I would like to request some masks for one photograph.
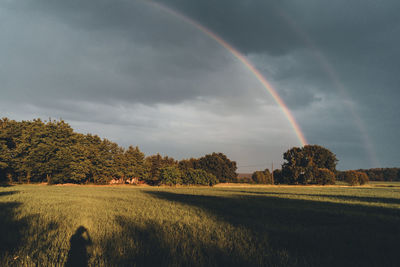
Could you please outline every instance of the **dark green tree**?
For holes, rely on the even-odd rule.
[[[276,169],[273,171],[274,183],[277,184],[287,184],[290,182],[285,180],[284,181],[284,176],[282,174],[282,170],[280,169]]]
[[[189,169],[194,169],[198,161],[197,159],[191,158],[189,159],[184,159],[180,161],[179,161],[178,165],[181,170],[184,171],[188,170]]]
[[[396,181],[397,179],[397,169],[393,168],[385,168],[383,171],[383,176],[385,181]]]
[[[350,185],[363,185],[369,182],[368,176],[363,172],[362,172],[351,170],[344,172],[344,181],[348,183]]]
[[[326,168],[318,168],[315,175],[316,183],[316,184],[325,185],[330,185],[335,184],[335,183],[336,178],[335,173]]]
[[[285,161],[282,167],[283,180],[291,184],[318,184],[323,180],[318,177],[321,173],[318,169],[327,169],[332,172],[336,172],[337,159],[335,154],[323,147],[316,145],[307,145],[301,148],[295,147],[284,153],[283,157]]]
[[[253,172],[252,177],[251,177],[253,182],[257,184],[273,184],[272,177],[271,173],[270,173],[269,169],[267,169],[263,171],[257,171]]]
[[[182,172],[182,180],[183,184],[192,185],[207,185],[211,186],[217,184],[218,182],[217,178],[214,175],[207,172],[201,169],[195,169],[189,168],[183,171]]]
[[[169,185],[173,185],[182,184],[182,174],[180,170],[177,166],[166,166],[161,168],[160,167],[159,173],[160,171],[159,178],[159,182],[162,184]]]
[[[237,175],[236,171],[237,169],[236,162],[231,160],[227,158],[227,156],[222,153],[214,153],[203,156],[205,157],[200,157],[196,163],[195,161],[195,169],[201,169],[205,171],[214,175],[221,182],[230,182],[235,181]]]
[[[126,149],[107,139],[102,139],[96,135],[75,133],[71,127],[62,120],[55,120],[43,121],[39,119],[18,122],[4,118],[0,120],[0,182],[46,182],[50,184],[57,183],[98,183],[105,184],[115,178],[121,180],[132,178],[138,178],[146,181],[151,184],[159,184],[162,169],[164,173],[163,180],[172,169],[178,168],[178,162],[172,158],[167,156],[163,157],[158,154],[146,158],[137,146]],[[205,170],[211,170],[227,181],[235,177],[236,163],[231,161],[221,153],[215,153],[199,159],[184,160],[179,163],[179,169],[187,175],[187,184],[215,184],[217,181],[214,175],[210,174]]]
[[[125,176],[129,178],[138,178],[143,179],[145,176],[146,169],[145,168],[145,157],[144,153],[142,153],[138,147],[129,146],[129,147],[125,152],[124,154],[122,167],[125,171]]]
[[[171,157],[166,156],[164,157],[159,154],[149,156],[145,158],[145,165],[146,171],[144,180],[148,183],[154,185],[159,183],[160,181],[160,170],[165,167],[177,166],[178,162],[174,159]]]
[[[307,162],[307,163],[311,161],[312,161],[313,165],[317,166],[317,168],[324,168],[334,172],[336,171],[336,166],[338,161],[336,157],[336,155],[326,148],[323,147],[318,145],[307,145],[303,147],[303,153]]]
[[[253,171],[252,178],[251,176],[253,182],[257,184],[264,184],[266,183],[266,179],[265,175],[263,171],[255,171],[254,173]]]

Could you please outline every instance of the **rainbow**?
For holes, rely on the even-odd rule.
[[[219,36],[213,32],[197,22],[176,11],[169,8],[159,3],[154,2],[150,0],[146,2],[156,7],[176,17],[177,17],[190,24],[213,39],[230,52],[250,70],[258,80],[267,90],[281,109],[288,120],[294,131],[299,140],[303,146],[307,145],[307,141],[299,125],[291,112],[288,107],[270,83],[266,79],[248,59],[237,50]]]
[[[313,52],[313,55],[322,68],[331,80],[339,92],[340,96],[344,99],[351,100],[344,85],[340,80],[336,72],[333,67],[326,58],[308,34],[293,21],[291,17],[287,16],[283,11],[278,9],[279,14],[282,18],[294,31]],[[353,119],[361,134],[362,139],[371,164],[374,166],[380,166],[380,164],[372,141],[369,135],[364,123],[361,118],[356,111],[352,101],[344,101],[344,103],[347,107]]]

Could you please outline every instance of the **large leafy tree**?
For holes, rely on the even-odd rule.
[[[190,169],[194,169],[198,160],[194,158],[189,158],[191,159],[184,159],[180,161],[179,161],[178,165],[179,167],[182,171],[186,171]]]
[[[194,169],[190,168],[183,171],[182,172],[182,181],[184,184],[193,185],[209,185],[211,186],[217,184],[218,182],[217,178],[212,174],[205,171],[201,169]]]
[[[17,177],[21,161],[16,149],[18,145],[23,130],[29,123],[24,121],[22,122],[18,122],[4,118],[0,120],[0,177],[3,182],[6,179],[10,181]]]
[[[303,151],[302,151],[305,157],[304,160],[308,163],[312,162],[317,168],[324,168],[334,172],[336,171],[336,166],[338,161],[335,154],[326,148],[323,147],[318,145],[307,145],[303,147]]]
[[[12,145],[12,137],[13,137],[10,133],[10,121],[6,118],[4,118],[0,120],[0,182],[4,182],[6,179],[7,170],[10,170],[11,152],[11,147],[9,146],[15,146],[14,144]]]
[[[182,174],[179,168],[175,165],[173,166],[168,166],[162,167],[159,171],[159,182],[166,185],[173,185],[182,184]]]
[[[323,171],[321,172],[320,169],[326,169],[332,172],[336,172],[336,165],[338,161],[335,154],[329,150],[321,146],[315,145],[307,145],[301,148],[295,147],[284,153],[283,157],[285,161],[282,167],[282,180],[292,184],[315,184],[323,182],[324,184],[329,183],[324,179],[320,179],[321,173],[326,173]]]
[[[344,180],[346,182],[350,185],[361,185],[365,184],[369,182],[368,176],[363,172],[356,171],[352,170],[347,171],[343,172]]]
[[[237,166],[235,161],[231,161],[227,156],[222,153],[212,153],[198,159],[194,164],[194,169],[202,169],[209,173],[213,174],[219,181],[224,182],[230,182],[235,180],[237,176],[236,169],[237,171]]]
[[[138,147],[129,146],[129,147],[124,153],[122,159],[121,157],[122,162],[120,164],[122,170],[124,170],[124,176],[128,178],[132,178],[134,177],[143,179],[145,175],[146,170],[145,167],[145,157],[144,153],[142,153]]]
[[[63,121],[50,121],[45,123],[40,120],[35,120],[24,128],[16,146],[16,150],[19,158],[18,167],[20,174],[25,173],[27,177],[31,177],[37,181],[45,179],[49,182],[58,182],[62,181],[64,177],[68,177],[70,173],[70,165],[73,159],[71,148],[74,144],[73,131],[69,125]]]
[[[259,184],[272,184],[274,183],[273,178],[269,170],[270,169],[267,169],[263,171],[257,171],[253,172],[252,176],[251,178],[254,183]]]
[[[146,173],[144,179],[147,183],[152,184],[158,184],[160,181],[160,171],[162,168],[175,166],[173,167],[177,167],[178,163],[175,159],[171,157],[165,156],[164,157],[157,153],[156,155],[152,155],[145,158],[145,163]]]

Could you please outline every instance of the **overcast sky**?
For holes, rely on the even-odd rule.
[[[0,1],[0,116],[17,120],[39,118],[65,119],[78,132],[93,133],[112,140],[123,146],[136,145],[148,155],[159,153],[177,158],[198,157],[211,152],[223,152],[238,163],[240,173],[270,167],[272,160],[277,167],[282,161],[282,153],[289,148],[302,145],[281,109],[252,73],[236,58],[212,38],[187,21],[148,1],[122,0],[26,0],[16,1]],[[160,1],[158,3],[197,22],[221,37],[251,61],[279,93],[295,117],[309,143],[325,146],[335,153],[339,160],[339,169],[349,169],[400,166],[400,111],[398,103],[400,98],[400,1],[344,0],[326,1],[208,0],[196,1],[180,0]]]

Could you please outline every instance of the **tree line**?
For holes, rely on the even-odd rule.
[[[337,170],[336,167],[338,161],[335,154],[323,147],[318,145],[306,145],[303,147],[294,147],[290,149],[283,154],[284,163],[282,165],[282,169],[276,169],[271,173],[269,169],[265,169],[264,171],[256,171],[252,174],[250,182],[261,184],[295,184],[303,185],[314,184],[327,185],[335,183]]]
[[[272,173],[267,169],[263,171],[255,171],[247,182],[262,184],[297,184],[306,185],[310,184],[327,185],[334,184],[338,181],[342,181],[352,185],[363,185],[371,181],[400,181],[400,168],[381,168],[362,170],[358,170],[338,171],[336,167],[338,160],[335,154],[329,150],[321,146],[315,145],[307,145],[303,147],[293,147],[283,154],[284,163],[282,165],[282,169],[275,169]]]
[[[0,182],[20,182],[24,183],[39,182],[46,182],[50,184],[63,183],[86,183],[105,184],[114,179],[124,181],[134,178],[152,185],[165,184],[197,184],[212,185],[220,181],[225,182],[234,180],[236,176],[236,162],[230,160],[223,153],[213,153],[197,159],[178,161],[170,157],[157,154],[146,157],[137,146],[130,146],[126,149],[107,139],[103,139],[96,135],[75,133],[70,125],[62,120],[55,120],[43,121],[39,119],[18,122],[4,117],[0,122]]]
[[[370,180],[386,180],[393,181],[400,180],[400,169],[396,168],[377,169],[350,171],[342,172],[335,169],[338,161],[335,154],[322,146],[314,145],[307,145],[303,147],[293,147],[283,154],[284,162],[281,169],[255,171],[249,179],[237,179],[237,164],[222,153],[212,153],[199,158],[184,159],[179,161],[171,157],[158,154],[147,156],[136,146],[131,146],[124,148],[109,140],[96,135],[76,133],[69,124],[62,120],[55,120],[43,121],[39,119],[18,122],[4,117],[0,122],[0,182],[19,182],[24,183],[39,182],[45,182],[49,184],[66,183],[83,183],[106,184],[114,180],[122,182],[134,180],[152,185],[164,184],[169,185],[183,184],[192,185],[213,185],[220,182],[244,182],[262,184],[316,184],[325,185],[334,184],[336,180],[341,180],[353,185],[365,184]]]
[[[369,178],[369,180],[374,181],[400,181],[400,168],[373,168],[369,169],[360,169],[356,171],[367,173],[366,174]]]

